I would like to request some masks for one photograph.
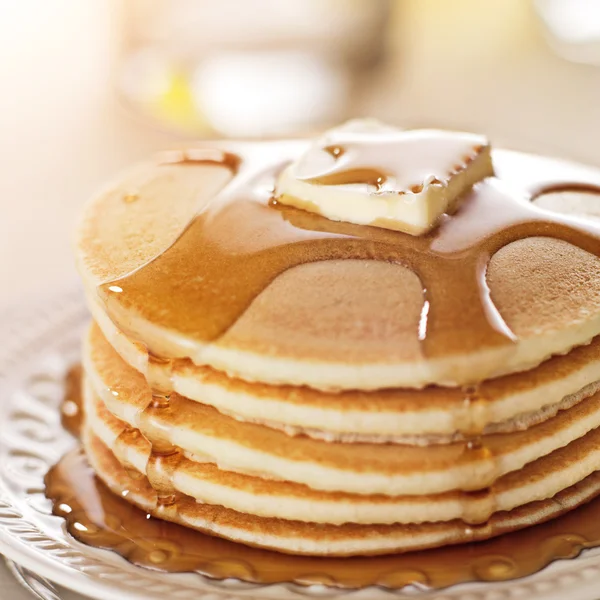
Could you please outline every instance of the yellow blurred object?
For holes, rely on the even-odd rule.
[[[169,74],[168,82],[163,93],[159,95],[147,106],[150,116],[162,122],[171,129],[188,133],[203,134],[211,133],[211,128],[194,99],[187,73],[174,70]]]
[[[289,135],[309,129],[326,127],[357,111],[357,101],[364,89],[356,84],[363,73],[371,71],[384,55],[391,0],[285,0],[220,1],[204,0],[155,0],[144,2],[132,0],[124,11],[123,51],[119,81],[121,93],[130,104],[162,125],[186,134],[255,137]]]

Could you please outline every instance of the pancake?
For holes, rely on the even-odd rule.
[[[383,444],[326,442],[301,436],[291,437],[280,431],[260,425],[238,421],[210,407],[172,393],[167,407],[152,406],[152,392],[143,376],[125,363],[96,330],[92,329],[84,355],[85,370],[92,388],[113,414],[134,428],[141,428],[145,434],[169,445],[173,444],[194,455],[207,456],[222,468],[265,477],[293,481],[322,491],[340,491],[358,494],[416,495],[440,493],[455,489],[475,490],[487,487],[504,474],[520,469],[527,464],[579,438],[600,425],[600,394],[595,394],[551,418],[526,430],[483,436],[475,446],[470,442],[425,446]]]
[[[130,171],[88,203],[77,231],[75,252],[93,322],[83,344],[84,412],[82,443],[92,468],[111,490],[153,516],[249,545],[297,554],[345,556],[403,552],[482,540],[551,519],[600,494],[600,223],[580,217],[600,199],[600,171],[571,163],[505,151],[492,151],[493,165],[476,175],[471,157],[432,147],[412,162],[390,152],[403,146],[403,133],[388,130],[388,145],[376,134],[343,129],[334,147],[321,140],[311,147],[318,164],[301,186],[313,199],[276,196],[281,172],[303,156],[311,141],[225,142],[168,153]],[[326,219],[316,202],[320,197],[335,214],[331,193],[351,197],[366,211],[349,222]],[[411,214],[423,235],[402,234],[402,215]],[[468,184],[458,198],[449,187],[458,172]],[[451,148],[463,148],[463,134],[447,133]],[[374,208],[377,202],[376,226],[359,225]],[[428,200],[454,207],[444,215]]]
[[[458,520],[447,522],[412,525],[329,525],[251,516],[218,506],[199,503],[188,497],[181,495],[175,504],[168,506],[158,504],[156,493],[145,478],[132,479],[107,447],[86,428],[82,440],[91,466],[103,482],[115,493],[156,517],[181,524],[188,527],[246,544],[296,554],[325,555],[371,555],[408,551],[485,539],[543,522],[560,515],[591,499],[600,492],[600,474],[594,473],[578,484],[560,493],[553,499],[531,503],[509,512],[496,513],[484,526],[471,527]]]
[[[225,151],[221,161],[211,157],[208,149],[191,149],[177,159],[163,159],[126,176],[87,205],[77,236],[76,256],[86,289],[126,334],[144,343],[156,356],[188,359],[248,380],[329,389],[378,389],[390,387],[422,387],[428,384],[461,385],[532,368],[550,357],[586,343],[600,333],[600,273],[598,228],[535,207],[527,208],[527,197],[550,182],[600,183],[598,171],[564,162],[501,151],[492,154],[498,178],[477,184],[455,216],[429,235],[418,238],[379,229],[338,223],[294,209],[273,209],[256,202],[228,203],[221,213],[218,207],[221,197],[247,181],[255,182],[274,177],[273,169],[304,152],[306,142],[231,145],[226,147],[239,155],[236,165]],[[450,276],[448,256],[461,256],[471,232],[474,246],[490,239],[486,283],[500,329],[483,323],[479,288],[466,300],[466,290],[449,278],[434,307],[423,293]],[[427,286],[400,258],[409,243],[435,253]],[[256,167],[255,154],[270,167],[256,176],[243,170]],[[418,337],[424,314],[428,325],[426,343]],[[435,322],[441,331],[434,342]]]
[[[248,421],[265,424],[293,435],[303,433],[316,438],[332,441],[367,441],[375,443],[395,442],[416,444],[426,440],[437,443],[456,441],[462,438],[462,434],[507,432],[525,429],[555,415],[559,409],[566,409],[598,390],[600,367],[600,338],[596,338],[589,344],[575,349],[567,355],[554,357],[533,370],[482,382],[476,391],[432,386],[424,390],[392,389],[368,392],[354,391],[328,393],[306,387],[276,386],[232,378],[207,366],[197,366],[189,361],[180,361],[174,366],[163,363],[153,363],[154,377],[169,379],[174,391],[191,399],[213,406],[221,412]],[[102,335],[127,363],[148,377],[148,353],[143,345],[133,342],[117,329],[95,303],[92,312],[102,333],[94,325],[89,334],[93,345],[102,346],[106,343],[99,339]]]
[[[173,472],[172,481],[174,489],[204,503],[221,505],[239,512],[260,516],[319,523],[342,524],[347,522],[369,524],[417,523],[445,521],[460,519],[468,523],[483,523],[495,512],[507,511],[530,502],[551,498],[594,472],[600,459],[600,429],[595,429],[578,440],[496,481],[490,491],[483,494],[454,492],[437,495],[404,496],[364,495],[324,492],[287,481],[266,480],[218,468],[209,458],[190,454],[181,456]],[[113,451],[117,460],[128,469],[134,479],[146,474],[152,445],[140,432],[114,416],[88,386],[85,395],[86,423],[89,431]]]

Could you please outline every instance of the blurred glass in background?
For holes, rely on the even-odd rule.
[[[360,111],[361,79],[367,71],[371,72],[384,58],[386,31],[389,22],[390,0],[218,0],[129,0],[125,7],[122,56],[119,78],[120,92],[125,99],[143,113],[171,129],[190,135],[219,135],[245,137],[286,135],[326,127]]]
[[[535,0],[535,6],[547,30],[549,42],[557,53],[567,59],[576,62],[595,64],[600,65],[600,0]]]

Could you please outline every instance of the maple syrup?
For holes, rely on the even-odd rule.
[[[424,307],[418,332],[425,356],[430,359],[481,352],[482,348],[503,349],[508,357],[514,347],[514,337],[492,302],[485,277],[488,261],[499,249],[515,241],[531,237],[553,237],[600,256],[600,228],[540,209],[531,203],[532,193],[514,191],[497,178],[487,178],[468,191],[456,214],[444,217],[434,230],[422,236],[330,220],[322,216],[272,201],[273,184],[282,168],[296,157],[304,145],[276,142],[241,148],[239,156],[226,152],[179,157],[184,165],[192,161],[220,165],[233,171],[232,180],[211,200],[167,250],[137,270],[101,285],[98,292],[109,315],[125,333],[137,339],[126,310],[133,307],[137,315],[158,328],[177,332],[190,340],[204,343],[218,340],[271,282],[284,272],[296,266],[317,261],[364,259],[402,264],[417,274],[424,290]],[[361,182],[381,177],[381,172],[346,161],[345,177]],[[537,194],[544,193],[542,182],[533,179],[528,187]],[[580,190],[600,191],[599,187],[578,185]],[[486,377],[486,373],[473,373],[474,382]],[[347,157],[346,147],[336,148],[338,155]],[[380,155],[382,163],[391,158]],[[331,177],[340,175],[334,169]]]
[[[166,572],[196,572],[215,578],[236,578],[261,584],[295,582],[304,585],[320,584],[350,588],[359,588],[374,585],[392,588],[401,588],[407,585],[436,589],[473,581],[498,581],[519,578],[536,572],[557,559],[575,557],[583,549],[600,545],[600,497],[553,520],[485,541],[403,554],[369,557],[332,558],[296,556],[251,547],[208,535],[152,517],[111,492],[94,474],[81,450],[75,450],[65,456],[46,476],[46,494],[52,500],[54,513],[65,518],[68,530],[77,540],[94,547],[113,550],[136,565]],[[594,481],[596,491],[600,490],[600,472],[587,478]],[[465,525],[465,535],[473,534],[477,528],[485,525]],[[160,510],[170,510],[167,505]]]

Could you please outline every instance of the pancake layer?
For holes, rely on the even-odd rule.
[[[390,387],[422,387],[428,384],[463,385],[535,367],[551,356],[587,343],[600,332],[600,229],[575,220],[561,223],[560,228],[541,224],[559,219],[555,213],[535,207],[515,219],[539,221],[523,239],[508,239],[489,258],[486,281],[492,303],[514,342],[498,345],[485,337],[478,341],[468,301],[462,308],[460,335],[452,335],[452,322],[438,352],[424,352],[419,330],[424,311],[423,281],[400,261],[366,260],[358,256],[386,244],[404,243],[404,234],[332,222],[296,211],[270,211],[250,205],[250,216],[236,216],[237,205],[223,217],[231,220],[225,238],[211,238],[211,228],[196,235],[192,226],[226,183],[238,184],[227,165],[205,160],[207,149],[191,149],[175,158],[161,158],[126,175],[88,204],[77,232],[76,257],[87,293],[131,336],[143,342],[157,356],[191,359],[195,364],[208,365],[244,379],[274,384],[306,385],[323,389],[380,389]],[[507,201],[524,211],[528,195],[553,182],[600,184],[600,173],[582,166],[500,150],[492,154],[498,178],[476,187],[455,218],[444,224],[431,240],[441,261],[451,246],[458,254],[466,233],[461,224],[466,218],[484,224],[484,215],[471,217],[468,207],[484,196],[494,199],[486,215],[508,214]],[[235,321],[212,339],[199,337],[191,324],[201,318],[210,326],[237,295],[234,291],[226,302],[216,289],[210,310],[186,299],[208,288],[196,268],[211,268],[212,253],[217,246],[229,256],[248,256],[253,267],[240,270],[232,263],[227,281],[238,278],[240,294],[264,262],[262,240],[274,234],[275,256],[325,237],[363,240],[361,253],[348,244],[329,255],[316,253],[312,262],[291,267],[269,280],[267,274]],[[277,165],[306,150],[303,141],[282,145],[261,145],[259,152],[277,157]],[[131,275],[139,294],[121,293]],[[236,145],[242,157],[257,150],[255,145]],[[590,232],[585,248],[576,246]],[[136,189],[135,202],[124,201]],[[293,234],[292,244],[287,244],[287,234]],[[567,235],[565,227],[571,227],[575,233]],[[162,278],[171,271],[178,276]]]

